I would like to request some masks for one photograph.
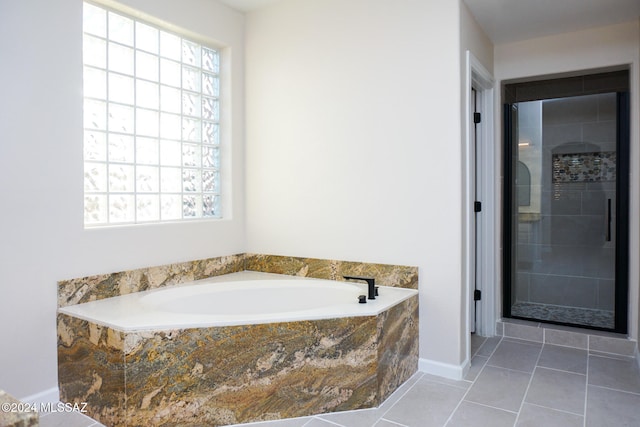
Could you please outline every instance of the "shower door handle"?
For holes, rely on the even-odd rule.
[[[610,197],[607,201],[607,224],[606,241],[609,242],[611,241],[611,228],[612,218],[611,211],[612,207],[611,200]]]

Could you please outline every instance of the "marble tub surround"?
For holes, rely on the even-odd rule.
[[[127,349],[125,360],[126,366],[139,366],[135,373],[127,376],[127,425],[162,425],[166,423],[175,423],[183,425],[220,425],[294,417],[318,413],[368,407],[376,402],[376,374],[375,318],[357,318],[219,328],[156,333],[151,337],[132,337],[136,344]],[[168,369],[163,358],[153,358],[154,354],[174,357]],[[184,358],[173,356],[177,353],[185,352]]]
[[[100,420],[104,425],[115,425],[125,417],[125,389],[124,333],[110,328],[59,313],[57,317],[58,349],[58,379],[61,403],[87,403],[87,415]]]
[[[122,329],[58,312],[58,373],[61,401],[71,403],[87,403],[88,414],[106,426],[172,425],[191,426],[216,426],[296,417],[376,407],[417,371],[418,365],[418,293],[391,307],[357,316],[326,319],[286,321],[235,326],[190,326],[149,329]],[[58,285],[58,303],[60,308],[159,288],[226,274],[252,271],[337,280],[343,280],[343,275],[375,277],[377,285],[413,289],[418,289],[418,267],[413,267],[255,254],[240,254],[61,281]]]
[[[67,402],[88,402],[89,415],[107,426],[133,426],[146,425],[217,426],[375,407],[418,370],[418,296],[415,295],[379,315],[321,320],[173,330],[120,332],[62,314],[58,316],[59,375],[61,400]]]
[[[418,289],[418,267],[334,260],[274,255],[254,254],[245,254],[245,270],[309,277],[342,281],[344,276],[353,276],[372,277],[376,279],[376,285]]]
[[[21,409],[26,408],[25,404],[2,390],[0,390],[0,402],[3,408],[0,412],[0,427],[37,427],[39,424],[39,415],[37,411],[27,410],[25,411]],[[4,406],[9,405],[8,408]]]
[[[418,345],[419,328],[418,295],[414,296],[378,315],[377,330],[378,364],[377,368],[378,400],[375,406],[379,406],[395,391],[417,371],[419,350]]]
[[[418,289],[418,267],[319,259],[273,255],[249,254],[237,254],[232,255],[125,271],[58,281],[58,307],[62,307],[163,287],[246,270],[334,280],[344,280],[343,275],[375,277],[376,285]]]
[[[153,289],[236,272],[244,270],[244,253],[226,256],[185,262],[92,276],[58,281],[58,308],[116,296]]]
[[[357,299],[364,293],[360,284],[252,271],[243,271],[178,285],[139,292],[59,308],[58,312],[121,331],[131,331],[177,329],[228,326],[379,315],[407,298],[417,294],[417,290],[391,287],[379,287],[380,294],[376,299],[360,305]]]

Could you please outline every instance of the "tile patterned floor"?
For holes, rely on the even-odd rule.
[[[531,319],[538,319],[544,321],[560,322],[570,324],[613,329],[615,324],[614,311],[576,307],[562,306],[547,304],[524,302],[516,302],[511,309],[511,315]]]
[[[634,358],[575,348],[510,338],[496,337],[487,339],[472,336],[472,366],[464,381],[454,381],[418,372],[384,403],[379,408],[270,422],[244,424],[243,427],[452,427],[573,427],[640,426],[640,370]],[[41,416],[41,427],[100,427],[100,424],[80,414],[53,413]]]

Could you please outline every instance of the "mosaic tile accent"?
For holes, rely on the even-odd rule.
[[[344,281],[343,275],[374,277],[377,285],[384,286],[418,289],[418,267],[331,260],[273,255],[246,254],[245,270],[255,271],[325,279]]]
[[[58,348],[61,400],[67,402],[88,402],[89,415],[108,426],[173,425],[194,426],[215,426],[296,417],[331,412],[376,407],[418,369],[418,296],[416,295],[380,315],[307,321],[238,326],[139,332],[120,332],[61,314],[58,318]]]
[[[616,151],[610,152],[575,153],[567,154],[552,154],[553,179],[554,183],[592,182],[611,181],[616,181]]]
[[[244,254],[233,255],[179,263],[120,272],[59,281],[58,286],[58,307],[62,307],[137,292],[188,282],[244,270]]]
[[[606,310],[575,307],[560,306],[547,304],[524,302],[517,302],[512,306],[511,315],[515,316],[545,321],[549,321],[611,329],[615,327],[614,316],[614,312]]]

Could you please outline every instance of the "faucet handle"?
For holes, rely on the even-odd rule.
[[[375,278],[368,277],[352,276],[343,276],[344,279],[349,280],[361,280],[366,282],[368,286],[368,299],[374,300],[377,294],[375,283]]]

